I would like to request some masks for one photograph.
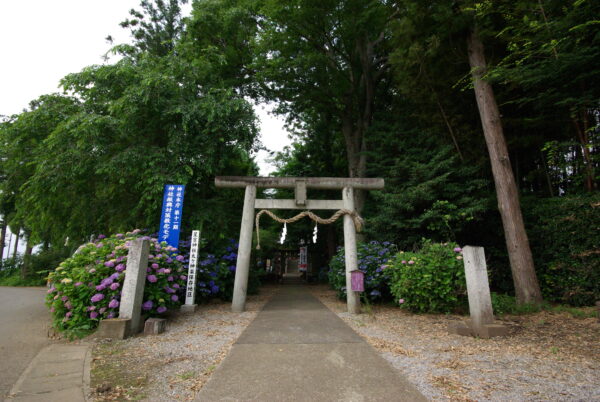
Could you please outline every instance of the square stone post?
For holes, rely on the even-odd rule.
[[[470,316],[474,331],[478,333],[485,324],[492,324],[494,319],[492,306],[484,251],[483,247],[465,246],[462,252],[464,263],[469,304]]]
[[[465,271],[470,314],[470,320],[466,323],[452,323],[449,327],[450,332],[462,335],[472,335],[484,338],[507,335],[508,333],[508,328],[502,325],[494,324],[494,318],[484,251],[483,247],[465,246],[462,251]]]
[[[236,266],[232,304],[232,312],[243,312],[245,309],[249,271],[254,220],[254,213],[256,194],[256,185],[247,185],[245,188],[245,194],[242,218]]]
[[[360,293],[352,291],[351,272],[358,269],[357,256],[356,229],[352,217],[346,214],[343,218],[344,236],[345,259],[346,277],[346,284],[347,304],[348,312],[352,314],[358,314],[361,312],[360,297]],[[342,194],[344,209],[355,211],[354,200],[354,192],[352,187],[346,187],[342,190]]]
[[[122,292],[119,313],[119,319],[127,319],[129,322],[126,331],[126,337],[135,334],[140,331],[141,304],[142,305],[146,276],[146,270],[148,266],[149,244],[149,240],[135,239],[129,249],[127,260],[126,271]]]

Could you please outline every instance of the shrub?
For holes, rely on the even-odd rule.
[[[598,233],[600,229],[600,196],[596,193],[591,195],[568,196],[545,199],[526,199],[524,209],[529,237],[536,264],[536,271],[545,300],[577,306],[593,305],[596,300],[600,300],[600,246],[598,240]]]
[[[500,294],[495,292],[491,292],[491,299],[493,311],[495,315],[512,314],[517,310],[516,297],[505,294]]]
[[[214,297],[218,297],[226,301],[232,301],[236,266],[238,245],[235,240],[229,239],[225,245],[218,246],[212,245],[210,252],[204,245],[199,252],[199,260],[197,269],[196,298],[198,302],[206,301]],[[260,285],[260,278],[261,271],[256,269],[251,268],[249,272],[247,293],[250,294],[256,294]],[[182,252],[187,253],[189,249],[189,242],[181,242],[180,245]]]
[[[77,335],[96,327],[101,319],[117,317],[127,259],[128,250],[133,240],[140,237],[138,230],[125,234],[117,234],[107,238],[102,236],[95,242],[84,245],[71,257],[62,262],[49,276],[52,286],[48,291],[46,302],[51,312],[54,328]],[[157,239],[145,236],[151,242],[142,309],[144,316],[160,315],[171,309],[178,307],[186,285],[186,279],[183,262],[185,257],[177,254],[176,249],[163,243],[159,244]]]
[[[399,252],[393,261],[391,270],[392,276],[390,287],[395,301],[403,307],[415,312],[453,312],[464,308],[467,302],[466,291],[466,284],[461,249],[454,243],[433,243],[428,240],[424,240],[419,252]]]
[[[395,246],[388,242],[382,242],[372,241],[368,243],[360,243],[357,247],[358,267],[365,275],[365,297],[369,300],[382,300],[390,297],[388,282],[390,278],[390,272],[386,265],[392,256]],[[340,247],[337,253],[330,262],[328,276],[329,282],[333,288],[337,291],[338,297],[344,298],[346,294],[345,257],[344,248]]]

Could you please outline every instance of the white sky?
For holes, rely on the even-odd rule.
[[[111,34],[116,44],[129,41],[129,33],[118,25],[129,16],[128,11],[132,8],[139,8],[139,0],[0,0],[0,115],[9,115],[18,113],[28,106],[29,101],[35,99],[41,95],[59,91],[58,84],[60,79],[69,73],[76,72],[89,65],[103,63],[102,57],[110,47],[105,38]],[[268,114],[269,106],[255,108],[261,121],[262,143],[271,150],[279,151],[290,142],[283,127],[283,121]],[[263,151],[258,154],[257,159],[263,176],[273,172],[274,168],[265,161],[268,153]],[[191,8],[189,4],[184,9],[187,14]]]

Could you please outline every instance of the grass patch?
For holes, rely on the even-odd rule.
[[[19,272],[11,272],[0,276],[0,286],[22,287],[35,286],[45,286],[45,280],[38,278],[28,278],[22,279]]]
[[[491,294],[493,310],[495,314],[500,315],[508,314],[517,315],[536,313],[543,310],[545,311],[557,313],[568,313],[573,317],[583,319],[596,317],[597,313],[594,307],[574,307],[566,305],[552,305],[546,302],[545,302],[540,305],[531,304],[517,305],[515,297],[503,294],[499,294],[492,292]]]
[[[574,307],[563,305],[559,305],[551,307],[547,310],[558,313],[565,312],[570,314],[575,318],[585,319],[586,318],[592,318],[597,317],[597,312],[594,307]]]

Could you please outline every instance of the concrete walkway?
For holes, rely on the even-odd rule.
[[[426,400],[405,378],[401,376],[369,345],[338,317],[328,309],[302,286],[285,286],[267,304],[234,345],[228,355],[196,397],[196,401],[422,401]]]
[[[90,362],[89,349],[88,345],[58,344],[52,344],[43,349],[32,361],[11,390],[8,399],[20,401],[71,402],[86,401],[86,391],[89,386],[90,370]]]
[[[50,319],[48,309],[44,304],[47,288],[43,287],[0,287],[0,401],[4,398],[34,357],[46,346],[52,342],[47,336],[47,331]]]

